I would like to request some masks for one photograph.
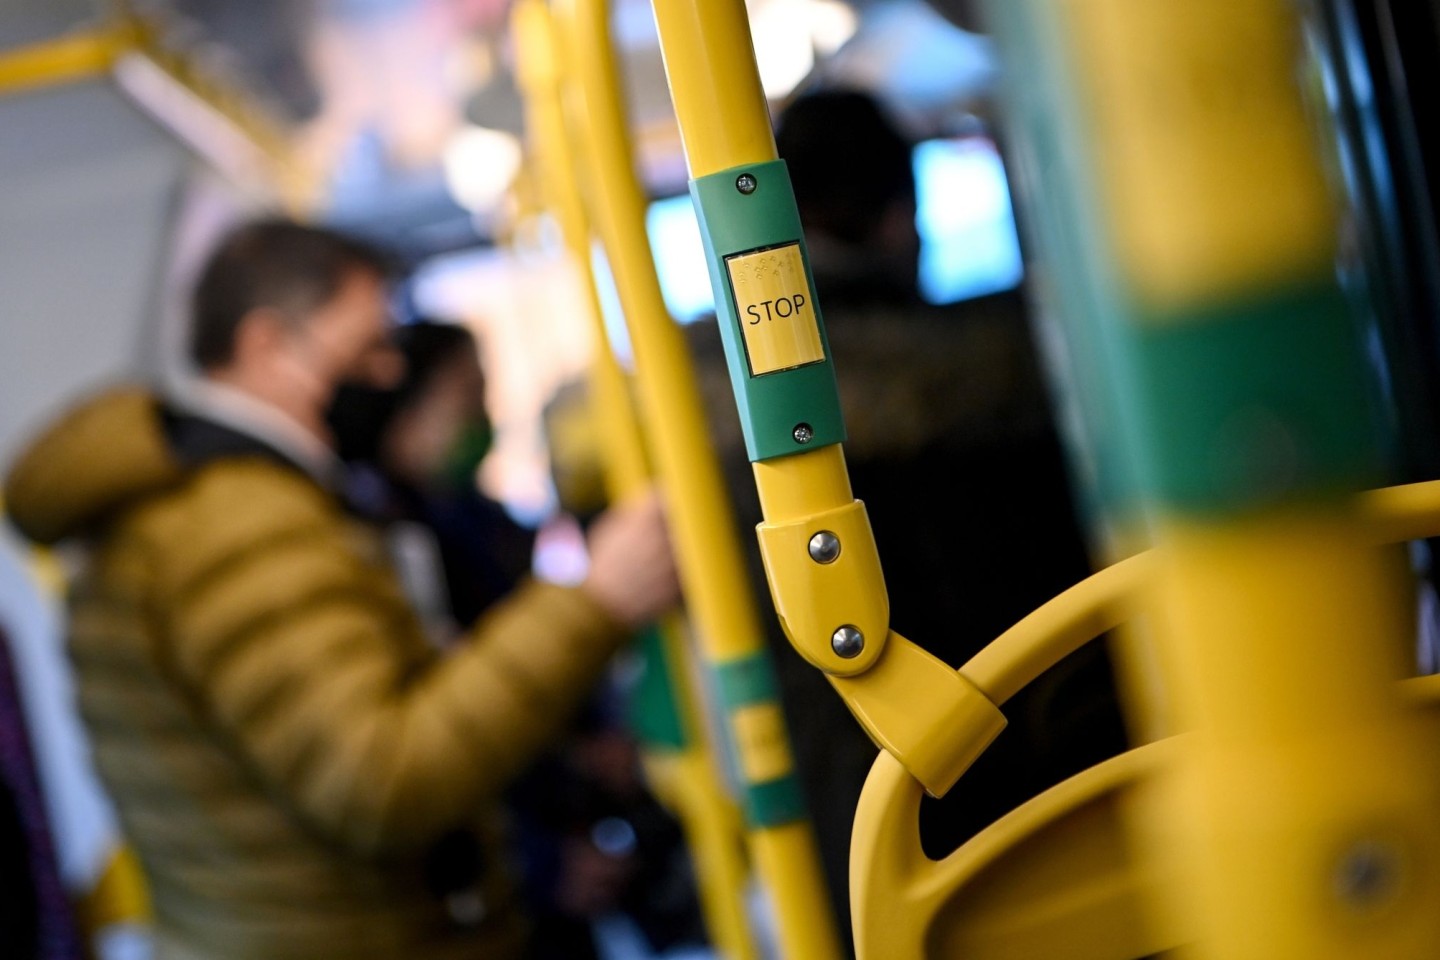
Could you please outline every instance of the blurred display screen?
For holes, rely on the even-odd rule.
[[[714,303],[700,231],[690,196],[683,194],[652,202],[647,211],[647,230],[665,301],[670,312],[680,323],[689,323],[714,312]]]
[[[1023,265],[1007,178],[998,151],[989,139],[976,137],[957,140],[929,140],[916,146],[913,157],[917,188],[917,226],[921,239],[919,287],[922,298],[933,304],[947,304],[1015,288],[1023,278]]]
[[[1023,277],[1023,266],[1006,173],[994,144],[986,137],[924,141],[915,148],[913,158],[917,190],[917,228],[921,241],[918,290],[929,304],[948,304],[1016,288]],[[655,200],[647,210],[647,228],[666,304],[679,323],[689,323],[714,312],[713,299],[698,225],[688,194]]]

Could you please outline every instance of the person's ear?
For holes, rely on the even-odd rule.
[[[292,332],[288,323],[278,310],[268,307],[258,307],[245,314],[237,325],[234,344],[234,363],[245,367],[268,366],[278,352],[286,348],[286,341]]]

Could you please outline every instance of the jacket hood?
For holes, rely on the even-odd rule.
[[[81,533],[124,505],[173,485],[182,477],[182,467],[167,442],[161,403],[153,392],[143,387],[127,386],[109,390],[86,399],[60,416],[31,443],[13,464],[5,481],[5,506],[13,523],[31,540],[50,545]]]

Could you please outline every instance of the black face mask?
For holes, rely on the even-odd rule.
[[[378,463],[381,438],[395,411],[397,398],[394,390],[381,389],[359,381],[344,381],[337,387],[326,412],[326,421],[335,439],[337,453],[343,461]]]

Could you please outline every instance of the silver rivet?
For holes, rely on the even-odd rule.
[[[795,426],[792,432],[793,439],[799,444],[807,444],[813,439],[814,433],[813,428],[807,423],[800,423]]]
[[[747,196],[753,193],[758,187],[758,181],[751,173],[745,173],[738,176],[735,182],[737,190],[742,194]]]
[[[1336,893],[1344,901],[1355,907],[1372,908],[1379,906],[1397,894],[1400,886],[1401,856],[1392,846],[1374,841],[1365,841],[1357,844],[1346,853],[1337,866],[1334,880]]]
[[[809,556],[816,562],[822,564],[831,564],[840,556],[841,546],[839,539],[833,532],[822,530],[811,537],[808,543]]]
[[[859,629],[852,625],[847,624],[836,629],[832,636],[832,649],[840,657],[846,659],[852,659],[857,656],[863,651],[865,643],[863,635]]]

